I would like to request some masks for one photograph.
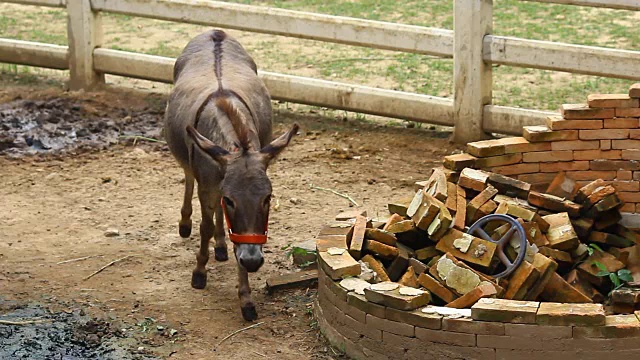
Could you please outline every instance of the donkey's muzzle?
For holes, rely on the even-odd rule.
[[[244,267],[248,272],[257,272],[261,267],[264,263],[264,258],[262,257],[250,257],[246,258],[240,257],[239,260],[240,265]]]

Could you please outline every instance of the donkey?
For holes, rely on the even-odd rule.
[[[187,45],[174,65],[174,88],[170,95],[166,110],[165,125],[166,140],[173,155],[184,170],[185,178],[185,190],[179,225],[179,235],[184,238],[190,237],[192,226],[192,200],[195,181],[203,217],[200,227],[200,247],[196,256],[197,264],[192,274],[191,287],[202,290],[206,285],[210,238],[215,237],[214,253],[216,261],[227,261],[228,257],[223,220],[225,219],[238,266],[239,280],[239,295],[243,319],[253,322],[257,317],[248,280],[248,273],[257,271],[264,263],[262,248],[267,239],[267,229],[272,187],[266,172],[268,165],[289,143],[298,130],[297,124],[272,142],[271,100],[268,91],[257,75],[256,64],[239,42],[220,30],[211,30],[195,37]]]

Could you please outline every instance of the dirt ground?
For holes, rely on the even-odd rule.
[[[312,239],[321,225],[349,206],[349,201],[330,193],[311,189],[313,185],[334,189],[350,195],[373,216],[386,216],[386,202],[411,195],[411,185],[455,148],[447,139],[448,134],[426,129],[410,129],[335,117],[324,117],[316,110],[297,111],[276,110],[274,132],[280,134],[295,121],[301,125],[301,133],[269,171],[274,189],[269,241],[265,247],[266,265],[257,273],[249,275],[261,325],[237,334],[218,345],[225,336],[250,324],[242,320],[237,297],[236,262],[209,262],[209,282],[203,291],[189,287],[198,242],[197,231],[188,239],[179,238],[177,228],[183,187],[181,171],[164,144],[125,139],[105,149],[76,149],[57,155],[0,156],[0,316],[22,306],[41,306],[54,315],[80,311],[117,327],[132,354],[171,359],[212,358],[339,359],[339,351],[328,346],[319,333],[311,316],[315,289],[290,290],[268,295],[264,289],[267,277],[295,270],[282,248],[288,244]],[[111,120],[116,128],[131,121],[131,114],[155,116],[158,132],[165,99],[162,95],[113,88],[97,93],[68,93],[57,87],[29,86],[4,86],[0,88],[0,104],[22,99],[54,101],[61,107],[71,106],[84,113]],[[128,255],[132,256],[115,264],[87,280],[87,276],[108,263]],[[194,229],[199,225],[199,207],[194,198]],[[119,236],[107,237],[105,231],[117,228]],[[82,257],[90,258],[62,264],[58,262]]]

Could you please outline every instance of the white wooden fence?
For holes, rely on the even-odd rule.
[[[457,142],[464,143],[486,137],[486,133],[520,134],[522,126],[542,123],[551,112],[492,105],[492,87],[491,64],[499,64],[628,79],[640,80],[640,52],[524,39],[492,35],[492,0],[454,0],[454,31],[360,19],[214,1],[188,0],[0,0],[5,2],[63,8],[67,8],[69,47],[0,38],[0,62],[70,70],[70,88],[75,89],[89,89],[104,81],[104,73],[171,83],[174,59],[102,48],[100,12],[105,12],[263,33],[390,50],[454,58],[454,99],[361,86],[268,72],[259,72],[274,99],[455,127],[454,137]],[[640,0],[525,0],[531,1],[633,10],[640,10]]]

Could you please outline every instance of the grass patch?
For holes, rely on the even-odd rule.
[[[230,31],[253,56],[260,69],[270,71],[446,97],[452,97],[453,79],[453,60],[414,54],[401,53],[277,36]],[[640,31],[634,31],[640,18],[639,12],[538,3],[515,0],[494,0],[494,34],[560,42],[628,49],[640,49]],[[588,93],[610,93],[625,92],[631,81],[504,66],[494,67],[494,104],[549,110],[556,110],[561,103],[584,102]],[[236,0],[231,2],[296,10],[448,29],[453,29],[453,0]],[[178,56],[188,41],[208,27],[111,14],[103,14],[104,47],[170,57]],[[67,43],[65,10],[4,4],[0,9],[0,37],[63,44]]]

